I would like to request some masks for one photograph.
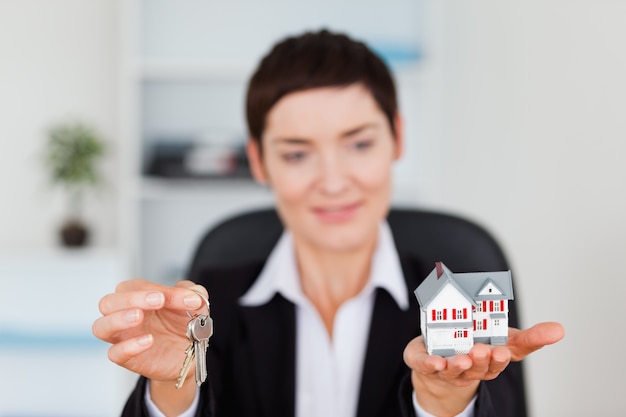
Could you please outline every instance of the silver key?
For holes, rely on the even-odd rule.
[[[179,377],[176,384],[176,388],[180,389],[183,385],[185,381],[192,364],[195,364],[196,368],[196,383],[198,380],[198,372],[200,369],[198,363],[198,352],[201,352],[202,347],[194,335],[194,328],[196,325],[197,321],[203,317],[209,317],[196,315],[191,318],[187,325],[186,335],[191,344],[188,347],[185,351],[186,356],[179,374]]]
[[[195,380],[196,378],[196,383],[199,387],[206,379],[207,375],[206,354],[208,346],[208,342],[213,333],[213,322],[210,316],[206,315],[199,315],[193,319],[190,323],[189,329],[194,343],[196,369]]]
[[[182,387],[184,383],[189,370],[191,366],[192,362],[194,362],[195,354],[195,343],[192,341],[188,347],[185,352],[186,356],[179,374],[179,377],[175,386],[178,390]]]

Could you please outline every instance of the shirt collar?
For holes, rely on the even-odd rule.
[[[298,306],[307,302],[301,288],[297,269],[292,234],[288,231],[284,231],[269,257],[258,278],[253,285],[240,299],[240,304],[244,306],[257,306],[265,304],[271,300],[277,292]],[[389,225],[384,221],[379,224],[379,232],[377,246],[373,255],[370,279],[364,290],[376,288],[385,289],[392,297],[401,309],[405,310],[409,309],[408,294],[399,259]]]

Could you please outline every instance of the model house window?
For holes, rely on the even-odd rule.
[[[475,321],[475,326],[476,330],[483,330],[483,325],[482,321],[478,320],[480,321]]]
[[[482,304],[483,303],[479,303],[478,302],[477,307],[473,308],[478,312],[482,312],[483,311]]]
[[[467,308],[462,308],[464,309],[457,309],[453,310],[453,317],[458,320],[465,319],[467,319]]]
[[[500,325],[500,321],[499,319],[495,319],[493,323],[494,326],[498,326]]]
[[[441,310],[437,310],[436,313],[436,320],[442,320],[443,318],[443,314]]]
[[[455,338],[467,338],[468,336],[468,331],[466,330],[457,330],[454,335]]]
[[[495,312],[499,312],[500,310],[500,306],[501,306],[499,302],[496,302],[494,305],[494,310]]]

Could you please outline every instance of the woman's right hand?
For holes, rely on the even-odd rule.
[[[114,293],[106,295],[100,300],[99,307],[102,316],[93,323],[92,330],[94,335],[104,341],[112,344],[107,354],[111,361],[129,370],[145,376],[155,382],[165,382],[173,387],[178,378],[189,342],[186,336],[187,325],[189,320],[186,310],[193,314],[206,313],[206,304],[195,290],[209,298],[205,288],[190,281],[180,281],[173,287],[160,285],[141,279],[136,279],[120,283],[116,288]],[[194,379],[195,366],[192,366],[187,377]]]

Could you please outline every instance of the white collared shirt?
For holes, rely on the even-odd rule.
[[[360,383],[376,287],[383,288],[389,292],[400,308],[408,310],[408,293],[389,227],[386,222],[379,225],[379,237],[372,261],[370,278],[361,292],[340,307],[335,317],[331,339],[318,312],[303,293],[297,269],[292,237],[289,232],[283,233],[258,279],[240,301],[244,306],[257,306],[265,304],[277,293],[295,304],[297,333],[296,348],[296,417],[356,416]]]
[[[258,306],[269,302],[277,292],[296,306],[296,417],[339,417],[356,416],[361,377],[376,288],[382,288],[390,294],[401,309],[409,309],[408,292],[391,232],[387,222],[382,222],[379,227],[378,242],[373,256],[370,278],[360,293],[345,302],[339,309],[336,315],[331,339],[318,312],[303,293],[297,268],[292,236],[288,231],[284,232],[269,257],[258,279],[240,300],[242,306]],[[146,400],[152,417],[162,417],[150,399],[148,386]],[[413,394],[415,409],[419,417],[430,417],[417,403]],[[197,405],[197,402],[179,417],[193,417]],[[458,417],[473,417],[473,403]]]

